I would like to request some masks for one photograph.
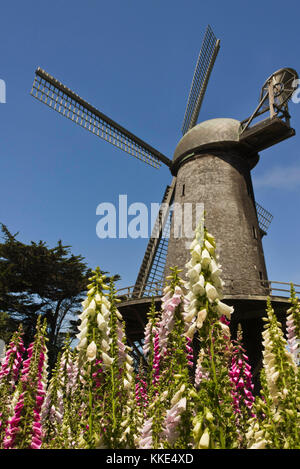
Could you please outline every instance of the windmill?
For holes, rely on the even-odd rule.
[[[260,326],[259,319],[264,311],[266,295],[272,294],[271,285],[268,279],[261,238],[266,233],[273,216],[255,201],[251,179],[251,171],[259,161],[258,152],[294,135],[295,131],[290,126],[288,103],[295,89],[294,83],[298,76],[292,68],[284,68],[274,73],[267,79],[262,88],[258,105],[252,114],[241,122],[235,119],[217,118],[196,124],[212,70],[220,48],[220,40],[216,38],[210,26],[206,30],[196,65],[185,113],[182,129],[183,136],[176,147],[172,160],[101,112],[53,77],[40,68],[36,70],[31,95],[61,114],[100,138],[155,168],[164,164],[169,168],[173,178],[165,190],[162,201],[164,206],[171,207],[173,203],[204,203],[208,230],[216,237],[225,282],[224,293],[225,301],[235,306],[233,325],[242,322],[246,346],[254,364],[258,362],[257,335]],[[174,223],[171,210],[159,213],[140,268],[135,285],[124,290],[120,309],[126,321],[128,337],[137,352],[144,328],[146,313],[154,294],[156,302],[160,302],[163,280],[170,266],[176,265],[184,270],[189,256],[186,236],[174,236]],[[284,308],[287,302],[284,298],[272,296],[278,307]],[[257,121],[265,113],[266,119]]]

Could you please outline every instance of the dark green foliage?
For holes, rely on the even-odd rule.
[[[6,345],[7,344],[8,344],[12,337],[13,333],[17,330],[18,324],[15,320],[13,320],[7,312],[1,311],[0,312],[0,339],[4,341]]]
[[[81,255],[76,256],[71,253],[70,246],[64,246],[60,240],[54,248],[49,248],[44,241],[34,242],[24,244],[16,239],[17,234],[11,234],[5,225],[2,225],[3,241],[0,245],[0,311],[5,312],[9,315],[10,321],[21,322],[23,326],[25,345],[33,340],[37,315],[42,315],[47,319],[48,329],[49,365],[53,364],[64,339],[70,316],[76,317],[81,308],[82,295],[86,292],[90,271]],[[70,332],[76,333],[75,328],[77,321],[72,321],[73,330]]]

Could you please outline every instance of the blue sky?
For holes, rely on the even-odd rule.
[[[0,149],[1,202],[0,219],[13,232],[20,232],[19,239],[25,242],[44,240],[51,248],[59,239],[71,246],[74,253],[83,255],[90,267],[99,267],[122,276],[121,286],[134,284],[147,243],[146,239],[124,239],[100,240],[96,235],[96,207],[103,202],[117,203],[119,194],[127,194],[129,205],[133,202],[160,202],[166,185],[172,180],[167,166],[156,170],[97,138],[33,99],[30,94],[35,68],[40,66],[103,112],[171,158],[181,135],[181,126],[194,69],[206,25],[210,23],[217,37],[221,39],[221,47],[202,107],[199,121],[217,117],[246,118],[256,108],[261,87],[268,76],[281,67],[294,67],[300,74],[299,27],[300,6],[298,2],[291,0],[286,9],[281,1],[250,2],[228,1],[203,2],[191,0],[163,0],[61,1],[48,1],[5,2],[1,7],[0,49],[1,53],[0,79],[6,80],[7,102],[0,105]],[[300,187],[300,105],[290,103],[291,124],[296,130],[296,136],[261,153],[260,162],[252,173],[256,200],[275,216],[268,233],[263,242],[269,279],[300,283],[299,203]]]

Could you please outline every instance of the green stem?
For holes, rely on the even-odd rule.
[[[92,365],[90,365],[90,369],[89,386],[89,416],[88,421],[89,427],[89,431],[90,443],[89,441],[90,448],[93,448],[93,391],[92,393],[93,385],[93,381],[92,374],[93,370],[92,369]],[[92,333],[93,341],[95,341],[95,328],[93,328]]]
[[[117,426],[116,413],[116,409],[115,388],[115,362],[113,362],[111,366],[111,381],[112,391],[111,395],[112,411],[112,416],[113,424],[112,429],[113,439],[114,441],[115,431]],[[114,361],[116,358],[116,342],[115,344],[116,338],[116,329],[115,325],[116,325],[113,321],[113,317],[112,319],[113,339],[112,349]],[[113,315],[113,310],[111,314]],[[114,443],[113,446],[114,448]]]
[[[214,351],[214,347],[212,337],[212,327],[210,324],[209,333],[209,340],[210,342],[209,346],[211,357],[210,361],[213,378],[213,379],[215,386],[215,395],[216,397],[218,418],[219,422],[222,422],[222,418],[219,400],[218,398],[219,392],[219,386],[216,373],[216,369],[214,359],[215,358]],[[219,428],[219,434],[221,447],[222,449],[226,449],[226,444],[223,429],[221,425]]]
[[[210,327],[209,331],[210,349],[211,359],[210,361],[213,377],[216,388],[216,392],[218,389],[218,384],[217,379],[215,366],[214,359],[214,350],[212,338],[211,329]]]

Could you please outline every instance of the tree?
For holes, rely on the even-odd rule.
[[[4,341],[6,345],[7,344],[8,344],[14,332],[18,327],[18,323],[12,319],[8,313],[3,311],[0,311],[0,339]]]
[[[69,318],[79,313],[83,294],[87,288],[90,271],[81,255],[76,256],[71,253],[70,246],[63,246],[61,239],[54,248],[49,248],[44,241],[32,242],[28,245],[16,240],[17,233],[13,235],[9,231],[6,226],[2,224],[2,230],[4,242],[0,244],[0,310],[8,313],[11,319],[22,323],[24,331],[24,342],[28,345],[33,339],[37,316],[42,315],[47,319],[48,329],[49,365],[53,363],[67,330]],[[120,279],[116,275],[114,279]]]

